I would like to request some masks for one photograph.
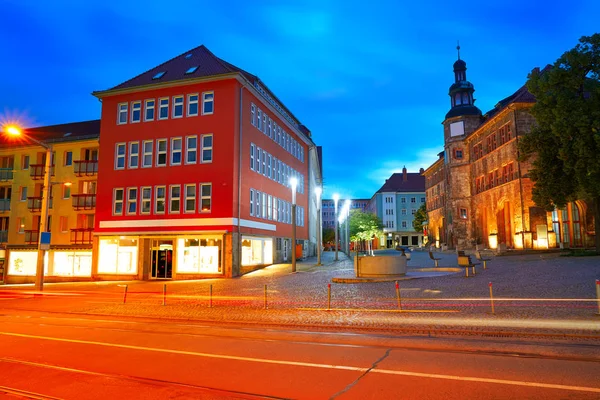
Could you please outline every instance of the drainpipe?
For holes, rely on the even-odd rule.
[[[526,249],[526,245],[524,239],[525,226],[524,215],[524,209],[523,188],[521,170],[520,158],[519,143],[519,139],[517,123],[517,110],[515,107],[514,114],[515,115],[514,122],[514,127],[517,149],[517,168],[519,179],[520,200],[521,206],[521,218],[522,226],[521,233],[522,239],[523,249]]]
[[[242,181],[242,150],[243,144],[242,135],[243,117],[242,119],[243,111],[243,93],[244,85],[241,85],[239,92],[239,129],[238,127],[239,135],[239,146],[238,150],[239,154],[238,163],[238,203],[237,222],[238,244],[238,258],[239,270],[241,270],[241,257],[242,251],[241,228],[241,207],[242,187],[241,189]]]

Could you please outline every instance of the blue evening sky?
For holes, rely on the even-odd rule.
[[[429,166],[443,147],[442,122],[450,104],[447,92],[453,80],[452,65],[456,59],[456,40],[460,40],[462,57],[467,63],[467,77],[475,86],[476,104],[484,113],[524,84],[532,68],[554,62],[562,53],[576,45],[580,36],[593,34],[599,29],[600,1],[582,0],[554,5],[552,1],[451,1],[433,0],[425,2],[329,0],[287,1],[231,1],[63,0],[0,0],[0,50],[0,121],[18,118],[28,126],[55,124],[100,118],[100,102],[89,93],[116,85],[202,43],[220,57],[259,76],[313,134],[314,143],[323,146],[325,198],[338,191],[342,197],[370,198],[391,174],[406,166],[410,173]]]

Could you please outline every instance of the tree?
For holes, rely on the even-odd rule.
[[[529,135],[524,136],[520,144],[521,159],[526,160],[534,155],[530,176],[534,184],[532,195],[534,202],[548,211],[565,207],[566,203],[578,199],[588,200],[593,207],[595,220],[595,238],[596,250],[600,252],[600,54],[600,34],[582,37],[579,44],[562,55],[552,66],[541,71],[534,70],[528,77],[527,88],[536,98],[536,102],[531,111],[537,122]]]
[[[369,245],[374,236],[381,234],[383,227],[383,223],[376,215],[369,213],[365,213],[359,210],[351,210],[349,224],[350,240],[356,242],[365,240]]]
[[[335,229],[331,228],[324,228],[322,231],[322,240],[324,244],[334,243],[335,239]]]
[[[422,204],[415,214],[414,213],[413,222],[413,228],[418,232],[423,232],[423,224],[427,219],[426,204]]]

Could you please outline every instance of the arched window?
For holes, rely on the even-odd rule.
[[[468,93],[466,93],[466,92],[462,94],[462,103],[465,104],[470,104],[469,97],[470,97]]]
[[[455,105],[460,105],[462,104],[461,99],[461,93],[457,93],[455,96]]]
[[[573,242],[574,246],[582,246],[582,236],[580,218],[580,214],[578,205],[574,201],[571,205],[571,217],[573,225]]]

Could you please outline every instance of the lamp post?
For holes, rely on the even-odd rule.
[[[43,194],[41,208],[40,226],[38,236],[38,252],[36,269],[35,282],[34,286],[36,290],[43,291],[44,275],[44,262],[46,250],[46,245],[49,246],[49,242],[46,244],[42,244],[42,233],[47,231],[47,227],[49,208],[49,201],[51,190],[51,184],[50,180],[51,174],[52,150],[52,146],[34,138],[26,134],[19,128],[15,126],[9,126],[5,128],[5,132],[10,135],[24,137],[46,149]]]
[[[349,221],[350,223],[349,216],[351,202],[350,200],[346,200],[345,204],[346,220],[346,253],[349,257],[349,245],[350,241],[349,236]]]
[[[320,186],[315,188],[317,215],[316,235],[317,247],[317,266],[321,266],[321,247],[322,243],[321,236],[321,196],[322,190]]]
[[[334,202],[335,220],[335,261],[338,261],[338,207],[339,195],[334,193],[333,198]]]
[[[292,273],[296,273],[296,196],[297,178],[293,177],[290,179],[290,183],[292,192]]]

